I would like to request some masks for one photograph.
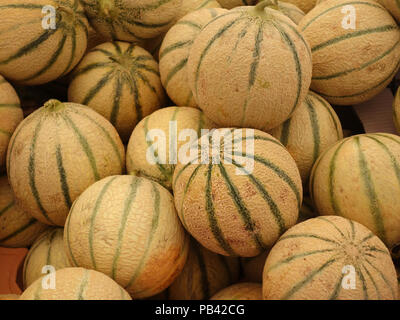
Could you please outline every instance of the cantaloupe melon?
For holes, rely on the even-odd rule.
[[[284,0],[284,2],[292,4],[296,6],[304,12],[307,13],[314,8],[317,2],[317,0]]]
[[[89,187],[78,199],[71,210],[66,223],[64,234],[65,247],[70,261],[73,265],[93,269],[104,273],[113,279],[122,286],[135,298],[144,298],[153,296],[161,292],[171,284],[183,269],[188,254],[189,238],[185,233],[176,214],[172,196],[165,188],[153,181],[140,177],[124,175],[105,178]]]
[[[377,0],[377,2],[381,3],[395,18],[399,23],[400,21],[400,1],[398,0]]]
[[[238,281],[240,267],[238,258],[232,258],[219,255],[211,252],[192,239],[186,264],[182,271],[178,277],[167,290],[167,296],[169,300],[203,300],[208,299],[220,290]]]
[[[179,12],[182,2],[187,0],[161,0],[163,1],[147,0],[136,1],[128,0],[87,0],[82,2],[83,6],[91,24],[99,33],[110,37],[115,40],[119,40],[132,42],[156,37],[168,29],[171,23]]]
[[[303,183],[307,183],[313,165],[321,153],[322,153],[338,141],[343,139],[343,133],[340,121],[333,109],[325,99],[310,91],[301,105],[297,108],[292,117],[279,126],[270,131],[273,136],[280,140],[294,158],[299,169]]]
[[[310,219],[291,228],[282,236],[272,249],[266,261],[263,276],[263,298],[267,300],[337,300],[358,300],[363,299],[392,300],[397,298],[397,281],[395,269],[388,250],[380,239],[365,227],[358,223],[338,216],[329,216]]]
[[[235,7],[242,6],[252,6],[256,4],[257,4],[258,0],[217,0],[223,8],[231,9]]]
[[[0,75],[0,173],[5,170],[7,148],[11,137],[14,131],[18,125],[23,119],[23,114],[22,110],[20,106],[20,102],[19,98],[17,94],[11,85]]]
[[[376,2],[371,0],[362,0],[354,2],[353,0],[329,0],[321,3],[301,20],[299,27],[303,35],[311,46],[313,65],[313,74],[311,89],[321,95],[331,103],[341,105],[348,105],[360,103],[370,99],[386,88],[397,72],[400,65],[400,29],[387,10]],[[347,5],[353,6],[356,12],[354,16],[355,20],[350,17],[352,13],[342,13],[343,8]],[[354,22],[354,30],[350,23]]]
[[[143,119],[135,128],[132,134],[127,148],[126,161],[127,171],[136,175],[146,177],[158,182],[166,188],[171,189],[173,172],[185,145],[196,140],[202,133],[202,129],[209,129],[216,127],[200,110],[188,107],[169,107],[157,111]],[[183,136],[186,130],[190,130],[197,135],[192,137],[188,136]],[[169,146],[173,146],[176,142],[176,149],[171,152]],[[159,133],[160,137],[153,136],[152,131],[155,135]]]
[[[400,87],[397,91],[393,105],[393,111],[394,109],[393,118],[394,122],[397,132],[400,133]]]
[[[14,196],[6,176],[2,176],[0,179],[0,246],[7,247],[27,247],[31,245],[40,234],[46,230],[47,226],[41,223],[25,212],[18,206],[15,203]]]
[[[3,0],[0,5],[0,73],[8,79],[31,85],[35,85],[49,82],[67,74],[81,59],[86,49],[88,34],[88,23],[81,5],[79,1],[69,0],[49,0],[44,2],[40,0]],[[52,14],[56,15],[51,18]]]
[[[42,107],[26,118],[19,126],[11,139],[7,157],[7,167],[9,180],[15,194],[16,202],[26,211],[41,222],[53,225],[63,226],[70,208],[75,199],[90,185],[104,177],[122,173],[125,168],[125,160],[124,147],[114,127],[104,118],[94,111],[85,106],[73,103],[62,103],[56,100],[50,100]]]
[[[116,128],[124,142],[128,141],[134,127],[141,119],[161,107],[165,105],[165,96],[159,76],[158,64],[149,53],[140,47],[126,42],[107,42],[96,47],[86,55],[75,70],[68,91],[68,101],[84,104],[95,110],[109,120]]]
[[[219,16],[206,25],[194,41],[188,60],[188,73],[189,83],[198,106],[203,110],[208,117],[222,127],[249,127],[262,130],[269,130],[279,125],[288,119],[302,102],[308,91],[311,79],[311,54],[308,45],[297,29],[297,25],[282,13],[269,7],[276,5],[277,1],[267,0],[255,6],[240,7]]]
[[[57,270],[69,267],[71,266],[64,248],[63,235],[63,228],[51,228],[42,234],[33,244],[28,253],[25,259],[23,269],[23,287],[26,289],[36,280],[42,277],[47,271],[42,268],[49,266]]]
[[[349,137],[334,145],[319,158],[314,166],[310,180],[310,193],[316,208],[320,215],[338,215],[358,222],[366,226],[383,240],[390,249],[394,249],[396,245],[400,244],[400,199],[398,195],[400,191],[400,136],[383,133],[373,133],[354,136]]]
[[[132,300],[128,293],[114,281],[102,273],[93,270],[89,270],[82,268],[66,268],[58,270],[54,273],[55,285],[54,289],[50,288],[51,284],[50,275],[44,276],[48,279],[39,278],[23,292],[19,300]],[[43,282],[50,287],[49,288],[43,287]]]
[[[249,258],[240,258],[243,276],[244,281],[248,282],[257,283],[262,283],[262,276],[265,263],[267,257],[269,253],[269,250],[267,250],[255,257]]]
[[[188,83],[187,68],[188,57],[194,40],[199,34],[202,28],[215,17],[228,11],[224,9],[213,9],[204,9],[193,12],[185,16],[174,25],[166,34],[161,46],[159,58],[160,68],[160,74],[163,85],[172,101],[179,106],[189,106],[194,107],[196,104],[192,92]]]
[[[20,295],[14,294],[0,294],[0,300],[19,300]]]
[[[239,283],[228,287],[220,291],[211,298],[211,300],[262,300],[262,285],[259,283]]]
[[[267,133],[251,129],[218,129],[203,137],[192,146],[192,157],[176,166],[173,179],[173,188],[176,207],[180,218],[187,231],[198,241],[209,250],[224,255],[249,257],[256,256],[272,245],[284,231],[296,223],[302,200],[302,187],[300,175],[294,160],[280,142]]]

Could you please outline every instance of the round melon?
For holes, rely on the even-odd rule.
[[[67,74],[79,62],[86,50],[88,34],[88,22],[84,14],[83,8],[79,1],[69,0],[49,0],[45,2],[38,0],[4,0],[0,5],[0,50],[0,73],[8,79],[29,85],[36,85],[49,82]],[[54,13],[54,19],[49,17]],[[51,11],[45,11],[46,7]]]
[[[320,215],[338,215],[359,222],[367,227],[383,240],[390,249],[395,249],[400,243],[400,200],[398,196],[400,191],[400,137],[395,135],[382,133],[356,135],[345,139],[333,146],[318,159],[313,169],[310,179],[310,193],[316,208]]]
[[[125,0],[88,0],[82,2],[86,13],[92,26],[101,34],[115,40],[119,40],[131,42],[145,39],[154,38],[166,31],[179,12],[182,2],[188,0],[143,0],[139,1]]]
[[[292,117],[276,128],[269,132],[280,141],[286,147],[295,160],[300,172],[303,183],[307,182],[313,165],[321,153],[322,153],[338,141],[343,139],[343,133],[340,121],[333,109],[325,99],[310,91],[301,105],[297,108]]]
[[[6,176],[2,176],[0,179],[0,247],[13,247],[17,248],[30,246],[41,233],[46,230],[47,226],[41,223],[25,212],[18,206],[16,205],[13,193]]]
[[[317,0],[284,0],[284,2],[292,4],[296,6],[304,12],[307,13],[311,10],[316,6]]]
[[[263,276],[263,299],[268,300],[384,300],[392,300],[397,298],[397,283],[396,272],[388,250],[380,239],[359,223],[338,216],[328,216],[310,219],[291,228],[282,236],[272,249],[266,261]]]
[[[248,127],[266,131],[278,126],[289,118],[304,99],[308,91],[311,80],[311,53],[308,45],[297,29],[297,25],[282,13],[271,8],[278,2],[267,0],[255,6],[240,7],[219,16],[206,25],[195,39],[190,52],[188,62],[188,73],[189,83],[198,106],[203,110],[208,117],[222,127]]]
[[[381,3],[395,18],[399,23],[400,21],[400,1],[396,0],[377,0],[377,2]]]
[[[9,142],[12,135],[14,131],[18,125],[23,119],[23,112],[20,106],[20,101],[18,96],[13,87],[0,75],[0,172],[4,171],[6,162],[6,155]]]
[[[258,0],[217,0],[222,7],[227,9],[231,9],[235,7],[242,6],[252,6],[256,4],[257,4]]]
[[[400,86],[397,91],[393,105],[394,112],[393,114],[393,118],[396,129],[399,134],[400,132]]]
[[[262,285],[258,283],[239,283],[234,285],[233,285],[224,289],[220,291],[211,298],[211,300],[262,300]]]
[[[0,294],[0,300],[19,300],[20,295],[14,294]]]
[[[47,275],[48,279],[41,278],[32,283],[20,296],[20,300],[132,300],[128,293],[113,280],[102,273],[93,270],[89,270],[82,268],[66,268],[58,270],[54,273],[55,283],[55,288],[51,289],[51,284],[50,275]],[[43,287],[43,284],[49,285],[49,288]]]
[[[68,258],[64,249],[63,234],[63,228],[52,228],[45,232],[34,242],[25,259],[23,269],[23,287],[26,289],[36,280],[40,278],[44,275],[43,270],[44,266],[50,266],[56,270],[66,268],[71,266],[68,260]]]
[[[175,167],[185,147],[196,140],[202,133],[202,129],[210,129],[216,126],[199,110],[188,107],[169,107],[157,111],[143,119],[135,128],[131,136],[127,149],[126,159],[127,171],[135,175],[149,178],[159,183],[168,189],[172,188],[172,178]],[[192,136],[186,136],[187,130],[191,130]],[[170,140],[177,144],[174,151],[173,145]]]
[[[269,250],[267,250],[255,257],[249,258],[241,258],[240,260],[244,278],[245,281],[255,283],[262,283],[262,276],[265,263],[267,257],[269,253]]]
[[[179,106],[189,106],[194,107],[196,104],[192,92],[188,83],[187,68],[188,57],[194,40],[200,33],[201,29],[214,18],[219,15],[228,11],[224,9],[216,9],[212,8],[195,11],[185,16],[172,27],[165,36],[160,49],[159,59],[160,67],[160,74],[162,83],[172,101]]]
[[[153,296],[161,292],[171,284],[183,269],[188,254],[189,240],[180,223],[175,210],[172,195],[160,185],[150,180],[134,176],[112,176],[104,179],[92,185],[76,201],[67,219],[64,234],[65,247],[70,261],[73,265],[93,269],[104,273],[113,279],[122,286],[135,298],[144,298]]]
[[[302,200],[302,184],[298,169],[293,159],[280,142],[268,134],[257,130],[249,129],[217,129],[202,137],[192,145],[191,152],[192,156],[177,165],[173,177],[173,188],[176,207],[180,218],[187,231],[206,248],[216,253],[224,255],[249,257],[256,256],[272,245],[284,231],[296,223]]]
[[[149,53],[137,45],[124,42],[107,42],[92,49],[83,59],[74,71],[68,91],[68,101],[86,105],[99,113],[111,122],[116,128],[124,142],[128,141],[134,127],[141,119],[161,107],[165,105],[165,96],[160,79],[157,63]]]
[[[167,290],[169,300],[205,300],[209,298],[220,290],[238,281],[239,275],[239,260],[236,258],[225,257],[211,252],[200,245],[196,241],[192,240],[190,246],[188,257],[184,268],[178,277]]]
[[[114,127],[105,119],[96,112],[85,106],[73,103],[62,103],[56,100],[50,100],[42,107],[33,113],[20,124],[11,139],[7,157],[7,167],[9,180],[15,194],[16,202],[26,211],[41,222],[51,225],[63,226],[70,208],[75,199],[89,186],[98,180],[111,175],[120,174],[124,171],[125,165],[124,147]]]
[[[311,89],[333,104],[342,105],[357,104],[369,100],[387,87],[399,69],[400,63],[400,30],[396,22],[384,7],[371,0],[363,0],[356,2],[349,0],[328,0],[320,4],[302,19],[299,28],[311,47],[313,64],[313,71]],[[352,19],[342,12],[344,6],[351,5],[355,10],[355,30],[346,24]],[[344,22],[346,27],[342,27]]]

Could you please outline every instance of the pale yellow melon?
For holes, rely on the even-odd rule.
[[[125,165],[125,158],[124,147],[114,127],[104,118],[94,111],[85,106],[73,103],[62,103],[56,100],[50,100],[42,107],[33,113],[23,121],[13,135],[8,149],[7,166],[9,180],[15,195],[16,202],[26,211],[40,221],[47,224],[63,226],[70,208],[75,199],[90,185],[104,177],[124,173]]]
[[[262,276],[265,263],[267,257],[269,253],[269,250],[267,250],[255,257],[249,258],[240,258],[243,273],[244,279],[247,282],[258,283],[262,283]]]
[[[239,283],[234,285],[233,285],[224,289],[220,291],[211,298],[211,300],[262,300],[262,285],[259,283]]]
[[[49,286],[52,284],[50,279],[51,275],[43,276],[47,279],[42,278],[38,279],[29,286],[20,296],[20,300],[132,300],[128,293],[113,280],[102,273],[93,270],[89,270],[82,268],[65,268],[54,272],[55,286],[54,290]],[[43,283],[49,287],[43,287]]]
[[[19,300],[20,295],[14,294],[0,294],[0,300]]]
[[[132,134],[127,148],[126,161],[127,171],[136,175],[146,177],[158,182],[166,188],[171,189],[173,172],[182,152],[184,151],[186,146],[197,139],[202,133],[202,129],[211,129],[216,126],[208,119],[204,115],[200,110],[188,107],[169,107],[157,111],[143,119],[135,128]],[[176,149],[169,150],[169,146],[173,145],[169,143],[170,139],[176,143]],[[194,136],[184,136],[189,129]],[[153,131],[156,136],[151,136]]]
[[[13,87],[0,75],[0,173],[5,170],[7,148],[11,137],[14,131],[18,125],[23,119],[23,114],[22,110],[20,106],[20,101],[18,96]]]
[[[80,1],[70,0],[49,0],[45,2],[38,0],[1,0],[0,21],[0,73],[10,80],[30,85],[47,83],[67,74],[79,61],[85,52],[87,44],[88,22],[86,18]],[[55,13],[54,19],[50,18]]]
[[[165,106],[165,96],[159,76],[158,64],[147,51],[133,43],[119,42],[108,42],[100,45],[91,50],[83,59],[74,71],[68,91],[68,101],[84,104],[96,111],[110,121],[116,128],[124,142],[128,141],[134,127],[142,118],[150,114],[159,108]]]
[[[400,63],[400,30],[396,22],[391,16],[387,10],[376,2],[371,0],[363,0],[356,2],[349,0],[329,0],[323,2],[305,16],[299,25],[300,30],[311,47],[313,64],[313,74],[311,89],[333,104],[344,105],[358,104],[372,98],[387,87],[399,69]],[[351,13],[343,13],[343,8],[347,5],[351,5],[355,9],[354,19],[350,17]],[[355,21],[354,30],[350,24]]]
[[[206,24],[219,15],[228,11],[224,9],[203,9],[191,13],[185,16],[176,23],[168,32],[165,36],[160,49],[159,61],[160,65],[160,74],[163,85],[172,101],[179,106],[189,106],[194,107],[196,104],[192,92],[188,83],[187,64],[190,51],[194,40],[199,34],[201,30]]]
[[[57,270],[69,267],[71,266],[68,260],[68,258],[64,249],[63,234],[63,228],[52,228],[45,232],[34,242],[25,259],[23,269],[23,284],[24,288],[28,287],[36,280],[42,277],[48,271],[44,267],[48,266]]]
[[[0,246],[7,247],[29,247],[41,233],[46,230],[47,226],[41,223],[25,212],[18,206],[16,205],[13,193],[9,184],[6,176],[0,177]]]
[[[169,300],[203,300],[208,299],[220,290],[238,281],[240,267],[238,258],[225,257],[211,252],[192,239],[186,264],[182,271],[177,278],[167,290],[167,295]]]
[[[219,16],[206,25],[195,39],[190,52],[187,65],[189,84],[197,104],[209,118],[222,127],[248,127],[266,131],[276,127],[288,119],[302,102],[308,91],[311,80],[311,54],[308,45],[297,29],[296,24],[282,13],[273,9],[274,1],[260,2],[257,6],[246,6],[237,8]]]
[[[174,172],[173,185],[175,204],[180,218],[187,231],[198,241],[209,250],[224,255],[250,257],[258,255],[274,244],[281,234],[296,223],[302,200],[302,184],[298,169],[293,159],[280,142],[267,133],[251,129],[217,129],[194,143],[191,149],[191,158],[177,165]]]
[[[91,24],[100,34],[110,37],[115,40],[119,40],[132,42],[156,37],[168,29],[170,25],[178,14],[183,1],[188,0],[165,0],[161,1],[147,0],[136,1],[128,0],[87,0],[82,3]]]
[[[304,184],[308,182],[309,176],[313,165],[319,156],[321,154],[335,143],[343,138],[343,133],[340,121],[334,110],[327,101],[318,95],[310,91],[301,105],[297,108],[292,117],[270,132],[273,136],[280,140],[294,158],[298,167]]]
[[[399,23],[400,21],[400,2],[397,0],[377,0],[377,2],[381,3],[396,19]]]
[[[70,261],[73,265],[97,270],[109,276],[122,286],[135,298],[144,298],[153,296],[165,290],[175,279],[183,268],[188,254],[189,238],[185,233],[180,223],[175,210],[172,196],[165,188],[153,181],[140,177],[124,175],[105,178],[89,187],[78,199],[71,210],[66,223],[64,234],[65,247]]]
[[[337,216],[328,216],[310,219],[291,228],[282,236],[272,249],[266,261],[263,276],[263,298],[267,300],[361,300],[390,300],[397,299],[398,287],[395,269],[388,250],[380,239],[359,223]]]
[[[393,103],[393,110],[394,110],[393,114],[393,118],[396,129],[399,134],[400,132],[400,87],[397,91],[394,102]]]
[[[310,193],[316,208],[320,215],[338,215],[359,222],[367,227],[382,239],[391,250],[400,244],[400,199],[398,195],[400,191],[400,136],[382,133],[372,133],[349,137],[336,144],[323,154],[317,161],[313,169],[310,179]]]

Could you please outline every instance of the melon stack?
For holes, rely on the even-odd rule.
[[[395,127],[400,130],[400,91],[396,77],[400,64],[399,8],[395,1],[353,0],[142,0],[48,0],[45,8],[41,0],[4,0],[0,5],[0,219],[0,247],[28,252],[14,279],[0,273],[0,283],[17,281],[23,292],[0,292],[0,300],[130,300],[134,299],[193,300],[361,300],[394,300],[399,298],[396,270],[400,256],[400,136],[392,132],[354,132],[354,125],[347,116],[355,105],[376,99],[388,87],[397,93],[391,110]],[[11,264],[7,257],[1,266]]]

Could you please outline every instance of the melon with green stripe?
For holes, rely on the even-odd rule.
[[[31,245],[40,234],[46,230],[47,226],[41,223],[25,212],[18,206],[16,205],[13,193],[6,176],[2,176],[0,179],[0,246],[5,247],[27,247]]]
[[[213,253],[203,247],[194,240],[192,240],[190,246],[187,261],[182,271],[177,278],[167,290],[167,298],[170,300],[204,300],[208,299],[220,290],[238,281],[240,268],[239,262],[238,258],[227,257]]]
[[[265,263],[267,257],[269,253],[269,250],[267,250],[255,257],[247,258],[240,258],[242,272],[243,274],[243,280],[247,282],[258,283],[262,283],[262,276]]]
[[[400,133],[400,87],[399,87],[396,93],[395,99],[393,103],[393,111],[394,109],[393,115],[393,119],[397,132]]]
[[[19,300],[132,300],[129,294],[113,280],[102,273],[94,270],[90,270],[82,268],[65,268],[56,271],[53,275],[54,277],[54,288],[43,288],[43,277],[36,280],[22,293]],[[51,283],[48,279],[46,283]]]
[[[333,104],[348,105],[360,103],[372,98],[387,87],[399,69],[400,63],[400,30],[396,22],[384,7],[372,0],[328,0],[320,4],[302,19],[299,28],[311,47],[313,64],[313,71],[311,89]],[[353,18],[345,19],[346,15],[342,12],[343,6],[352,6],[356,12],[356,21],[355,29],[348,27],[342,27],[341,24],[348,24]]]
[[[50,100],[42,107],[23,120],[12,136],[8,150],[7,163],[8,176],[17,202],[21,208],[42,222],[51,225],[63,226],[70,208],[75,199],[89,186],[98,180],[108,176],[123,173],[125,168],[125,158],[124,147],[114,127],[104,118],[96,112],[85,106],[73,103],[62,103],[56,100]]]
[[[262,300],[262,285],[259,283],[254,283],[245,282],[241,283],[238,283],[230,286],[220,291],[213,296],[210,300]]]
[[[185,155],[187,147],[202,135],[202,130],[215,128],[215,124],[204,116],[203,112],[197,109],[188,107],[168,107],[157,111],[146,117],[135,128],[128,143],[126,158],[126,164],[128,173],[149,178],[159,183],[168,189],[172,189],[172,178],[176,163]]]
[[[179,12],[182,2],[188,0],[143,0],[139,1],[123,0],[82,0],[81,2],[92,26],[101,34],[116,40],[128,41],[130,42],[143,40],[156,37],[166,31],[170,26]]]
[[[23,114],[22,110],[20,106],[20,101],[18,96],[13,87],[0,75],[0,173],[5,170],[6,162],[6,155],[9,142],[12,135],[14,131],[18,125],[23,119]]]
[[[217,0],[222,7],[227,9],[231,9],[235,7],[242,6],[252,6],[256,4],[257,4],[258,0]]]
[[[251,129],[215,129],[195,142],[190,149],[191,156],[184,162],[179,162],[174,171],[173,184],[175,203],[179,216],[186,230],[198,241],[209,250],[222,255],[250,257],[258,255],[273,244],[283,232],[296,223],[302,200],[302,185],[300,175],[294,160],[280,142],[267,133]]]
[[[400,136],[383,133],[373,133],[348,137],[336,144],[323,154],[317,161],[313,169],[310,180],[310,193],[316,208],[320,215],[339,215],[358,222],[366,226],[384,241],[389,248],[395,250],[400,243],[400,199],[398,195],[400,191]]]
[[[400,1],[398,0],[377,0],[377,2],[381,3],[395,18],[399,23],[400,21]]]
[[[53,268],[51,272],[71,266],[69,262],[68,258],[64,249],[63,234],[63,228],[51,228],[39,236],[32,245],[25,259],[22,273],[23,287],[26,289],[36,280],[42,277],[45,272],[42,271],[45,266],[50,266]]]
[[[165,188],[153,181],[140,177],[124,175],[108,177],[92,185],[78,198],[68,216],[64,232],[64,240],[67,254],[72,265],[93,269],[104,273],[113,279],[122,286],[135,298],[144,298],[153,296],[163,291],[172,283],[182,270],[186,261],[189,245],[189,239],[181,225],[177,216],[172,196]]]
[[[279,240],[272,249],[266,261],[263,276],[263,299],[268,300],[392,300],[397,299],[397,281],[395,268],[388,250],[380,239],[364,226],[351,220],[336,216],[325,216],[311,219],[296,225],[287,231]]]
[[[187,65],[189,83],[196,102],[209,118],[221,126],[228,127],[248,127],[263,130],[269,130],[279,125],[288,119],[306,96],[311,80],[311,54],[307,43],[297,29],[297,25],[282,13],[272,8],[277,6],[277,0],[266,0],[255,6],[239,7],[217,17],[205,26],[193,42]]]
[[[92,49],[83,59],[74,71],[68,90],[68,101],[84,104],[95,110],[109,120],[116,128],[124,142],[128,141],[134,127],[142,118],[150,114],[159,108],[165,106],[165,96],[160,79],[158,65],[149,52],[134,44],[119,41],[104,43]]]
[[[88,22],[79,0],[50,0],[46,1],[40,0],[7,0],[1,2],[0,7],[0,49],[0,73],[8,79],[29,85],[35,85],[49,82],[67,74],[79,62],[86,50],[88,34]],[[52,10],[55,10],[55,17],[51,19]]]
[[[321,153],[322,153],[338,141],[343,139],[343,133],[340,121],[335,112],[328,102],[318,95],[310,91],[302,103],[293,114],[293,116],[278,127],[269,132],[280,141],[286,147],[295,160],[298,167],[304,184],[308,182],[309,177],[313,165]]]
[[[160,74],[162,83],[172,101],[179,106],[189,106],[194,107],[196,104],[192,92],[188,83],[187,64],[189,55],[194,39],[199,35],[202,28],[215,17],[228,11],[224,9],[212,9],[204,9],[192,12],[180,19],[168,32],[165,36],[160,49],[159,59],[160,67]]]

